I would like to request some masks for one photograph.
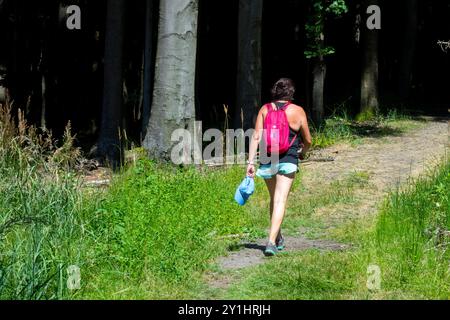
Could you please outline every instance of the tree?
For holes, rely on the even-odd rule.
[[[157,51],[156,57],[155,80],[153,94],[153,100],[150,119],[147,126],[147,133],[144,140],[143,145],[148,152],[150,157],[166,160],[170,160],[170,152],[175,142],[171,141],[172,132],[177,129],[184,129],[193,130],[195,119],[195,85],[198,13],[198,0],[161,0]]]
[[[146,0],[145,27],[144,52],[144,74],[143,79],[144,83],[143,88],[143,113],[142,118],[143,120],[142,137],[145,137],[147,132],[147,127],[150,117],[151,109],[153,74],[153,32],[154,0]]]
[[[399,76],[399,98],[403,101],[409,98],[410,88],[411,88],[413,67],[416,48],[416,43],[418,27],[418,0],[404,0],[405,16],[404,30],[401,45],[402,49],[401,54]]]
[[[318,124],[322,122],[324,117],[324,90],[326,74],[326,65],[325,56],[335,53],[335,48],[325,45],[325,23],[327,16],[332,15],[339,17],[348,11],[345,0],[311,0],[310,7],[310,17],[305,27],[307,40],[308,41],[305,53],[306,58],[312,60],[313,67],[312,106],[312,117],[314,122]]]
[[[237,90],[237,98],[235,112],[235,128],[240,128],[243,126],[246,131],[253,126],[255,118],[261,103],[262,69],[261,53],[263,0],[239,0],[238,53]],[[240,118],[243,114],[243,119]]]
[[[368,26],[363,25],[362,32],[362,54],[363,54],[361,82],[361,99],[359,119],[363,119],[372,117],[377,112],[379,107],[378,76],[379,72],[378,61],[378,50],[379,32],[377,28],[369,29]],[[373,5],[378,6],[380,0],[363,0],[362,10],[366,10]]]
[[[122,162],[123,156],[122,146],[120,137],[123,107],[123,54],[124,32],[125,8],[125,0],[107,0],[107,7],[104,66],[104,78],[103,101],[102,116],[97,155],[111,164],[113,168],[118,168]]]

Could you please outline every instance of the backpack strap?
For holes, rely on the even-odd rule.
[[[293,144],[294,144],[299,135],[298,132],[294,137],[289,146],[289,148],[291,148]],[[286,105],[281,108],[281,110],[285,111],[292,103],[291,101],[288,101]]]
[[[289,146],[289,148],[291,148],[295,142],[298,137],[298,133],[297,133],[291,142]]]
[[[288,107],[292,104],[291,101],[289,101],[285,104],[287,105],[285,105],[281,108],[279,109],[285,111],[287,108]]]
[[[290,101],[288,101],[284,106],[278,109],[276,105],[277,104],[273,102],[271,103],[266,104],[266,107],[269,112],[274,111],[275,111],[272,106],[272,104],[275,104],[275,108],[276,106],[277,110],[281,110],[285,111],[287,108],[287,107],[291,105],[293,103]]]
[[[268,103],[267,105],[266,103],[266,107],[268,111],[269,112],[273,112],[274,110],[272,106],[272,103]]]

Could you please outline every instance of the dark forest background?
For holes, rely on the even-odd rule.
[[[105,36],[107,27],[106,16],[108,1],[104,0],[0,0],[0,70],[1,76],[0,103],[8,98],[14,109],[21,108],[30,122],[51,129],[56,136],[60,136],[69,120],[76,135],[78,144],[87,152],[96,144],[100,133],[104,95]],[[437,44],[438,40],[450,40],[450,0],[417,0],[417,7],[408,5],[411,0],[379,1],[382,12],[382,28],[379,33],[379,97],[381,110],[397,108],[405,112],[416,114],[445,115],[450,104],[450,54],[445,54]],[[196,118],[204,122],[204,129],[211,127],[223,128],[225,117],[223,105],[229,106],[231,118],[236,118],[236,110],[239,26],[238,21],[239,0],[199,0],[198,34],[195,96]],[[270,87],[279,77],[291,77],[297,84],[296,100],[310,115],[312,104],[311,100],[312,62],[304,57],[307,44],[305,32],[309,12],[310,0],[264,0],[262,27],[262,102],[270,101]],[[144,78],[144,55],[146,30],[152,30],[152,53],[154,58],[157,44],[159,1],[151,1],[151,20],[148,15],[149,0],[137,0],[124,3],[123,72],[123,103],[122,124],[128,139],[138,145],[142,143],[145,113],[150,111],[143,106],[152,98],[144,96],[145,88],[153,85],[153,79]],[[324,93],[325,116],[331,115],[334,111],[346,109],[353,116],[360,111],[360,93],[362,48],[356,37],[355,23],[361,1],[348,0],[348,11],[339,18],[328,18],[325,23],[326,43],[336,49],[335,53],[326,57],[327,71]],[[82,30],[66,29],[64,9],[70,4],[80,5],[82,12]],[[405,75],[405,58],[410,55],[413,60]]]

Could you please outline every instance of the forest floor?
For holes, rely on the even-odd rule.
[[[355,144],[343,143],[313,152],[311,158],[326,157],[334,157],[334,162],[309,162],[302,165],[299,186],[292,190],[284,228],[287,242],[286,252],[276,259],[283,259],[283,255],[306,250],[333,251],[349,250],[354,243],[347,243],[344,225],[362,222],[361,229],[371,224],[376,217],[381,205],[389,192],[404,185],[438,165],[449,150],[449,125],[447,119],[423,118],[413,129],[403,133],[392,132],[381,135],[368,135]],[[244,241],[234,248],[225,256],[218,259],[213,263],[214,267],[204,275],[205,289],[200,297],[210,299],[237,298],[228,292],[231,287],[239,287],[239,283],[256,267],[269,262],[273,259],[264,257],[263,252],[267,239],[263,238],[255,241]],[[307,199],[314,199],[335,188],[346,188],[351,201],[322,201],[320,205],[316,206],[310,216],[305,216],[302,223],[302,212],[297,212],[306,207],[297,204]],[[264,200],[261,209],[269,204]]]

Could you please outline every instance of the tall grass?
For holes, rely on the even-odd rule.
[[[382,211],[376,229],[376,243],[374,251],[377,257],[376,261],[386,272],[386,290],[402,290],[414,292],[425,297],[431,297],[450,298],[450,161],[443,166],[428,179],[424,179],[404,190],[396,192],[389,198]]]
[[[439,168],[407,187],[393,192],[386,200],[374,225],[366,226],[364,231],[359,230],[363,225],[363,221],[354,225],[354,230],[349,229],[354,235],[348,234],[347,238],[354,242],[354,249],[343,252],[330,252],[326,253],[313,250],[280,257],[254,270],[245,272],[244,281],[232,287],[224,296],[230,299],[450,299],[450,202],[448,190],[450,190],[450,162],[448,158]],[[381,290],[369,290],[367,286],[368,276],[367,270],[370,265],[377,265],[381,273]]]
[[[42,132],[26,123],[21,112],[14,121],[10,107],[1,107],[0,112],[0,299],[56,299],[68,296],[66,283],[67,275],[66,269],[69,265],[76,264],[80,251],[77,240],[81,232],[79,219],[77,215],[80,196],[79,189],[79,178],[69,170],[79,156],[78,150],[73,147],[73,139],[68,125],[61,147],[57,145],[49,132]]]

